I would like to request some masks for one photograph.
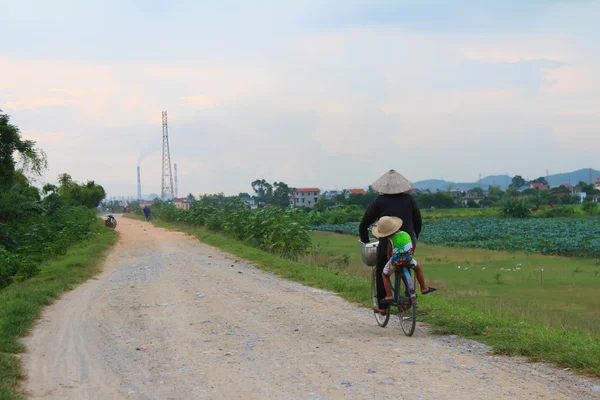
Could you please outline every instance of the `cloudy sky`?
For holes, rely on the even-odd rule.
[[[104,185],[110,195],[136,195],[136,166],[141,156],[143,193],[160,192],[161,111],[168,111],[172,161],[179,165],[180,194],[250,191],[250,182],[259,177],[300,187],[342,188],[367,186],[390,167],[398,170],[414,181],[430,178],[464,181],[476,180],[479,174],[520,174],[531,177],[589,167],[599,168],[600,131],[600,2],[567,0],[443,1],[434,0],[378,1],[332,0],[274,1],[185,1],[123,0],[53,1],[3,0],[0,15],[0,106],[21,129],[25,137],[35,140],[48,154],[50,166],[46,179],[53,181],[60,172],[68,172],[77,180],[93,179]]]

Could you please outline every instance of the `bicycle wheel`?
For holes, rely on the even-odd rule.
[[[410,294],[402,271],[397,273],[402,273],[402,279],[399,279],[400,290],[399,293],[403,293],[408,298],[408,302],[410,302],[410,306],[405,310],[404,307],[400,307],[404,302],[400,301],[399,308],[399,321],[401,328],[406,336],[413,336],[416,326],[416,319],[417,313],[416,306],[416,302],[410,300]]]
[[[372,271],[371,294],[373,308],[379,308],[377,293],[377,268],[373,266]],[[390,317],[390,309],[388,306],[385,316],[379,313],[374,311],[375,318],[379,326],[386,327],[389,321]]]

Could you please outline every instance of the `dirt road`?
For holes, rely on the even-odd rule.
[[[120,218],[118,226],[122,238],[108,258],[101,275],[72,291],[47,309],[30,337],[24,340],[29,349],[24,358],[28,379],[25,388],[32,398],[59,399],[335,399],[411,398],[420,399],[478,399],[501,398],[535,399],[600,398],[600,383],[547,366],[487,355],[485,346],[454,338],[430,337],[422,326],[411,339],[403,336],[395,323],[385,329],[377,327],[370,311],[358,308],[329,293],[286,281],[257,269],[183,234],[156,228],[147,223]]]

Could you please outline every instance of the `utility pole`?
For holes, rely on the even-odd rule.
[[[162,172],[161,193],[161,197],[163,201],[174,198],[173,183],[173,178],[170,159],[169,141],[168,136],[167,113],[166,111],[162,111],[162,134],[163,138],[162,157]]]

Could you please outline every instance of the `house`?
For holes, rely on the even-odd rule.
[[[321,193],[320,189],[316,188],[297,188],[290,198],[290,203],[291,207],[300,206],[312,208],[319,198]]]
[[[543,190],[548,189],[548,186],[542,183],[530,183],[529,189],[536,189]]]
[[[184,210],[189,210],[190,208],[190,202],[189,204],[188,198],[174,198],[173,201],[173,205],[177,208]]]
[[[478,192],[470,190],[468,190],[464,195],[461,200],[461,202],[464,207],[468,206],[469,199],[470,200],[471,200],[477,204],[479,204],[481,200],[485,198],[484,196],[480,196]]]
[[[581,204],[582,203],[583,203],[587,196],[587,193],[585,192],[578,192],[574,194],[578,196],[579,196]]]
[[[140,207],[150,206],[154,204],[154,201],[152,200],[140,200],[139,203]]]
[[[340,194],[337,190],[334,190],[330,191],[325,191],[323,194],[323,195],[327,200],[331,200],[332,199],[339,194]]]
[[[594,183],[594,189],[599,190],[600,190],[600,177],[596,177]]]
[[[366,191],[363,189],[350,189],[348,190],[349,194],[353,194],[366,195]]]
[[[253,198],[248,198],[244,200],[244,203],[252,210],[257,209],[258,207],[258,205],[255,199]]]

